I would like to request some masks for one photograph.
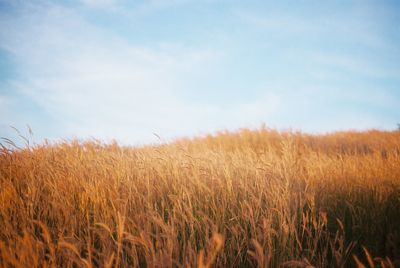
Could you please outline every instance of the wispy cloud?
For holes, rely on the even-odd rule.
[[[322,67],[334,68],[343,72],[353,75],[361,75],[369,77],[380,78],[396,78],[400,77],[400,69],[397,67],[391,68],[387,66],[381,66],[382,63],[377,60],[375,62],[371,62],[371,60],[367,60],[363,58],[356,58],[358,57],[349,53],[327,53],[315,52],[309,54],[309,60]]]
[[[154,139],[152,133],[156,132],[165,137],[180,136],[215,130],[219,128],[233,126],[229,122],[233,114],[243,117],[247,114],[249,118],[254,117],[258,118],[262,105],[245,104],[246,108],[238,114],[239,107],[224,110],[216,106],[187,101],[182,94],[191,83],[184,78],[188,76],[207,75],[208,67],[220,59],[223,52],[210,48],[188,48],[179,44],[163,43],[150,48],[130,43],[122,38],[90,24],[77,14],[64,7],[53,5],[44,9],[27,9],[17,18],[10,17],[3,19],[2,24],[11,30],[2,30],[2,48],[13,54],[18,62],[18,67],[23,74],[23,79],[9,81],[10,89],[32,100],[58,124],[53,127],[65,129],[61,132],[67,137],[84,137],[93,136],[106,139],[115,138],[126,142],[149,141]],[[214,123],[212,118],[218,115],[218,122]]]
[[[223,19],[212,24],[205,24],[206,19],[191,16],[209,16],[216,18],[207,5],[199,15],[190,1],[143,1],[133,6],[123,1],[89,1],[76,5],[62,5],[49,1],[39,1],[34,4],[15,2],[12,12],[2,12],[0,18],[0,50],[12,55],[17,75],[3,80],[0,95],[1,126],[12,125],[22,128],[29,123],[39,138],[92,137],[103,139],[115,138],[126,143],[148,142],[157,141],[154,132],[165,138],[212,132],[219,129],[257,126],[264,122],[273,127],[291,127],[308,131],[321,131],[349,127],[386,127],[394,123],[400,98],[393,89],[398,80],[399,66],[391,61],[397,48],[379,33],[380,27],[364,23],[368,14],[345,13],[335,18],[319,14],[309,18],[306,13],[284,12],[278,9],[252,10],[240,5],[225,9]],[[173,22],[172,7],[181,9],[188,4],[187,12]],[[213,0],[206,0],[207,4],[214,5]],[[160,33],[160,29],[170,31],[166,34]],[[103,26],[110,21],[111,26]]]
[[[274,36],[288,37],[290,38],[297,37],[300,41],[306,39],[313,41],[328,41],[338,46],[342,44],[348,45],[355,44],[362,47],[371,47],[383,49],[390,47],[394,49],[384,38],[381,32],[385,24],[375,23],[378,19],[368,3],[355,7],[350,5],[345,8],[338,4],[331,6],[331,8],[319,10],[318,9],[307,9],[307,12],[303,11],[297,7],[297,11],[288,12],[287,8],[273,6],[266,10],[257,11],[250,9],[239,9],[235,12],[239,19],[248,24],[261,30],[268,32]]]
[[[120,1],[116,0],[80,0],[83,4],[90,7],[99,8],[111,8],[116,6]]]

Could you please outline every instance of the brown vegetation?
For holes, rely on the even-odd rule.
[[[400,132],[346,132],[317,136],[288,132],[283,133],[267,129],[254,131],[246,130],[191,140],[181,140],[170,144],[132,148],[93,142],[72,142],[38,145],[23,149],[2,148],[0,156],[0,267],[258,267],[393,267],[400,264]]]

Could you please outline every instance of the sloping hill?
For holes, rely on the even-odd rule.
[[[49,266],[72,267],[207,267],[211,265],[218,267],[276,267],[284,265],[295,267],[344,267],[355,266],[357,261],[362,262],[368,267],[368,261],[390,267],[400,263],[400,132],[342,132],[319,136],[265,129],[220,133],[216,135],[193,139],[182,139],[170,144],[131,148],[89,141],[39,145],[21,150],[2,149],[0,156],[0,267],[42,267]]]

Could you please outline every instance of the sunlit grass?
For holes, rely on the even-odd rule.
[[[95,142],[68,142],[56,144],[35,145],[24,149],[14,149],[9,146],[2,147],[0,158],[0,267],[220,267],[313,267],[346,267],[357,266],[394,267],[400,264],[400,132],[344,132],[321,136],[314,136],[298,133],[261,129],[255,131],[245,130],[190,140],[180,140],[170,144],[133,148]]]

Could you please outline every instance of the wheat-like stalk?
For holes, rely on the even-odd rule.
[[[133,148],[93,141],[81,142],[76,141],[37,145],[30,144],[23,150],[7,139],[0,151],[0,267],[234,267],[395,267],[400,265],[400,132],[369,131],[365,132],[343,132],[324,135],[310,135],[262,128],[257,130],[243,130],[198,138],[178,140],[174,143]]]

